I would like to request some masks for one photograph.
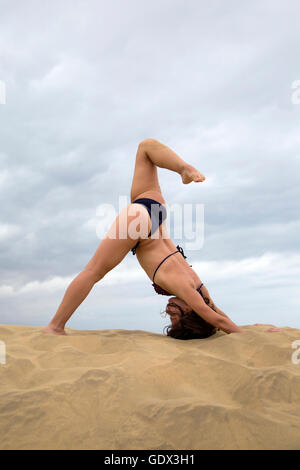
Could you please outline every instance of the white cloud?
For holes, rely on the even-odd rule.
[[[9,171],[5,169],[4,168],[1,172],[0,170],[0,187],[4,186],[9,178]]]
[[[47,292],[52,293],[66,288],[73,278],[68,276],[69,277],[63,277],[57,276],[45,281],[39,281],[37,280],[28,282],[21,286],[17,288],[11,285],[4,285],[0,287],[0,297],[20,295],[31,293],[42,294]]]
[[[298,283],[300,278],[300,255],[297,253],[288,253],[284,254],[280,253],[268,252],[259,257],[254,257],[237,260],[232,260],[201,262],[194,262],[193,267],[197,273],[205,273],[205,278],[210,281],[221,280],[232,280],[232,282],[245,278],[249,286],[268,286],[281,284],[289,286],[292,283]]]
[[[4,240],[8,240],[16,235],[20,234],[23,228],[17,225],[9,224],[0,224],[0,242],[3,242]]]
[[[231,0],[211,3],[177,0],[158,2],[123,1],[76,3],[54,1],[48,3],[46,16],[44,2],[18,2],[18,8],[10,1],[1,10],[0,22],[1,78],[6,84],[8,105],[1,107],[0,122],[0,235],[1,247],[0,270],[2,306],[13,317],[24,311],[24,319],[35,308],[37,318],[48,292],[61,294],[71,280],[70,274],[81,270],[98,244],[97,225],[107,228],[109,221],[96,214],[99,204],[115,202],[119,194],[129,194],[138,141],[146,137],[154,137],[173,148],[181,157],[199,168],[207,177],[205,184],[181,185],[179,176],[159,168],[160,184],[167,204],[196,202],[205,204],[206,241],[197,258],[205,261],[191,263],[201,277],[220,280],[220,284],[242,280],[243,285],[264,286],[260,291],[272,310],[277,308],[277,301],[268,299],[269,287],[280,285],[286,300],[285,308],[290,311],[297,296],[288,287],[299,279],[299,219],[300,107],[291,103],[291,83],[298,78],[299,6],[296,0],[272,3],[255,0],[247,3]],[[103,280],[103,286],[142,282],[148,279],[137,263],[132,270],[127,259]]]
[[[300,255],[296,254],[285,254],[268,252],[259,257],[246,258],[238,261],[234,260],[192,262],[193,269],[200,275],[204,273],[207,282],[216,281],[228,281],[233,282],[238,281],[244,277],[246,279],[249,286],[277,285],[279,283],[283,283],[289,285],[298,281],[300,277]],[[1,297],[31,293],[39,294],[45,292],[53,293],[65,289],[77,274],[73,276],[62,277],[56,276],[44,281],[33,280],[18,288],[10,285],[3,285],[0,290]],[[118,267],[108,273],[100,282],[103,287],[123,284],[124,285],[139,282],[143,283],[148,278],[145,273],[139,265],[130,269],[124,264],[120,264]]]
[[[13,286],[7,285],[1,285],[0,288],[0,297],[4,297],[13,296],[14,294],[14,290]]]

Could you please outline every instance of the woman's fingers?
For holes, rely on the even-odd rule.
[[[266,330],[263,331],[267,332],[278,332],[283,331],[279,328],[277,327],[271,327]],[[263,324],[257,323],[255,323],[254,326],[263,326]]]
[[[281,330],[281,329],[276,327],[272,327],[264,331],[267,332],[280,332]]]

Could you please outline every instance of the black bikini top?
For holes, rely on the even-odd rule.
[[[168,255],[159,263],[154,272],[153,279],[153,283],[152,285],[157,294],[162,295],[171,296],[174,294],[171,294],[164,289],[162,288],[154,282],[154,278],[157,271],[161,264],[170,256],[178,252],[180,252],[184,258],[185,259],[187,258],[184,254],[183,248],[178,245],[176,246],[177,250],[176,251]],[[203,284],[203,282],[200,287],[196,290],[203,296],[200,290]],[[189,266],[192,267],[192,265]]]
[[[162,288],[158,285],[154,283],[152,285],[157,294],[169,296],[171,296],[174,294],[171,294]],[[196,289],[201,295],[203,298],[203,295],[201,291],[201,287],[203,286],[203,283],[202,283],[199,288]]]

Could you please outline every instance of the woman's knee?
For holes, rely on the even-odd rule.
[[[102,270],[100,270],[95,267],[92,267],[87,265],[84,269],[83,272],[89,277],[92,282],[96,283],[103,279],[106,274],[107,273]]]
[[[147,138],[143,139],[139,144],[139,147],[146,147],[150,145],[156,144],[158,141],[156,139],[152,138]]]
[[[105,264],[99,260],[99,255],[97,251],[94,255],[86,265],[83,270],[95,283],[101,280],[106,275],[109,270],[110,269],[106,269]]]

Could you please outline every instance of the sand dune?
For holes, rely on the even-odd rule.
[[[272,325],[245,326],[246,333],[228,335],[220,331],[213,337],[203,340],[180,341],[158,334],[135,330],[114,330],[84,331],[67,329],[69,336],[46,336],[39,327],[0,325],[0,338],[6,345],[6,364],[0,364],[0,409],[1,449],[226,449],[300,449],[300,364],[292,362],[293,341],[300,340],[300,330],[286,327],[280,332],[266,334],[264,330]]]

